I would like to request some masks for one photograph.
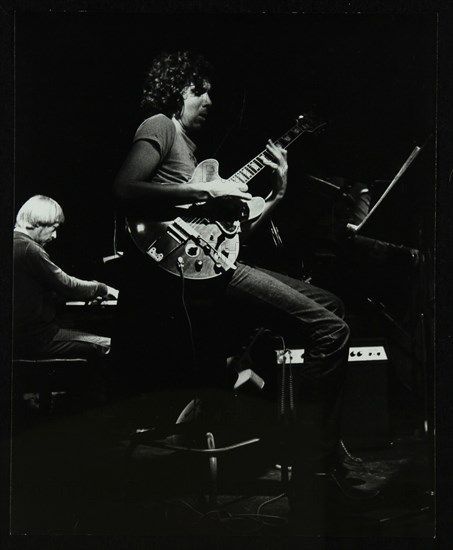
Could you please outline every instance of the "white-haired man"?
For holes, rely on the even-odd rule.
[[[110,338],[61,327],[56,319],[56,303],[58,298],[89,301],[110,296],[117,297],[118,291],[101,282],[82,280],[67,274],[52,261],[44,248],[48,243],[56,238],[58,228],[64,221],[64,214],[60,205],[51,198],[41,195],[35,195],[25,202],[18,212],[14,232],[14,313],[13,352],[15,357],[26,358],[70,358],[79,357],[88,359],[106,355],[110,349]]]

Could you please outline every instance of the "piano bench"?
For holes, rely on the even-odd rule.
[[[39,394],[39,412],[52,413],[54,396],[59,393],[81,392],[86,385],[92,369],[87,360],[82,358],[44,358],[42,359],[13,359],[12,383],[14,396],[13,403],[18,406],[24,399],[24,394]]]

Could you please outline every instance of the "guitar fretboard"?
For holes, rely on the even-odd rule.
[[[265,166],[264,161],[268,156],[265,148],[263,151],[256,156],[248,163],[229,178],[228,179],[237,183],[246,183],[259,173]],[[295,125],[282,136],[278,140],[274,141],[276,145],[286,149],[290,145],[305,132],[310,131],[298,124]]]

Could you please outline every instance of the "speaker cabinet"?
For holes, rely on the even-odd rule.
[[[342,438],[348,447],[356,450],[387,446],[391,439],[390,428],[388,388],[389,382],[388,372],[389,364],[384,341],[380,340],[354,342],[349,351],[348,364],[344,394],[344,403],[342,415]],[[304,348],[293,348],[284,350],[276,350],[277,366],[285,363],[303,367],[304,359]]]
[[[389,365],[387,360],[375,361],[358,361],[348,362],[345,388],[342,421],[342,437],[348,447],[356,450],[387,446],[391,441],[390,427],[388,387],[389,383],[388,376]]]

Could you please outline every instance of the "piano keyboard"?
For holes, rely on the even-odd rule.
[[[383,345],[375,345],[373,346],[353,346],[349,348],[348,362],[384,361],[388,360],[388,358]],[[276,350],[277,365],[280,365],[284,363],[293,365],[298,364],[304,364],[304,349],[288,349],[286,350]]]
[[[117,300],[103,300],[105,301],[97,302],[88,302],[90,303],[83,301],[71,301],[65,302],[65,305],[70,307],[75,306],[89,306],[91,307],[92,305],[97,306],[116,306],[117,304]]]

